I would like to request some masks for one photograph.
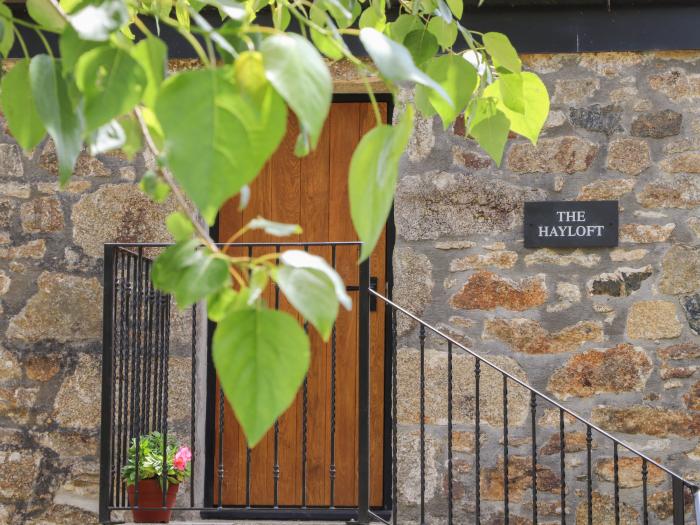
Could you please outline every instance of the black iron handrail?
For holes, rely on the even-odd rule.
[[[643,523],[648,524],[648,499],[647,489],[648,471],[650,464],[672,477],[673,525],[685,524],[685,487],[692,493],[696,514],[696,523],[700,525],[700,517],[697,513],[700,496],[700,487],[584,418],[528,384],[490,360],[480,355],[375,290],[370,289],[369,293],[383,302],[392,309],[392,330],[396,334],[396,312],[401,313],[419,324],[419,338],[421,366],[420,375],[420,466],[421,474],[420,523],[425,523],[425,342],[427,329],[448,342],[448,390],[447,394],[448,426],[448,523],[452,523],[453,516],[452,399],[452,360],[453,346],[458,348],[475,358],[475,435],[474,439],[476,475],[475,488],[475,513],[476,523],[480,523],[480,483],[481,479],[480,464],[480,370],[482,362],[503,376],[503,477],[504,499],[503,518],[506,525],[509,519],[508,424],[508,380],[530,392],[530,407],[532,442],[531,489],[532,493],[533,523],[538,522],[536,419],[537,397],[559,409],[560,485],[561,523],[566,524],[566,510],[565,414],[586,425],[588,524],[593,525],[592,482],[592,466],[591,462],[592,432],[596,432],[612,441],[614,452],[614,504],[615,522],[620,523],[620,512],[619,447],[642,459]],[[393,502],[397,501],[396,484],[396,453],[397,413],[396,409],[397,379],[394,374],[392,388],[393,442]],[[397,359],[396,337],[394,337],[393,357],[394,373]],[[397,524],[396,506],[392,523]]]

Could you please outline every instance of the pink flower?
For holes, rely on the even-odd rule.
[[[176,469],[182,471],[186,469],[187,464],[192,458],[191,450],[188,447],[184,446],[179,448],[174,457],[173,464]]]

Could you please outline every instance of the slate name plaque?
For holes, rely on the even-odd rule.
[[[542,201],[540,202],[524,202],[524,248],[553,247],[613,247],[618,245],[618,232],[619,228],[618,211],[618,201]]]

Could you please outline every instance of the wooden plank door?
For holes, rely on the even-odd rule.
[[[334,424],[335,487],[333,505],[337,507],[357,505],[357,444],[358,292],[352,292],[355,307],[350,313],[341,309],[336,325],[336,350],[333,356],[332,344],[323,342],[313,328],[309,327],[312,357],[305,389],[300,391],[294,403],[279,420],[277,432],[279,475],[277,504],[281,507],[322,507],[331,505],[331,431]],[[293,154],[298,128],[295,117],[290,116],[286,138],[251,187],[251,199],[246,209],[241,212],[235,199],[224,205],[219,218],[219,242],[225,242],[248,221],[259,215],[271,220],[302,225],[303,233],[284,241],[331,242],[357,240],[348,212],[347,179],[351,156],[362,135],[376,124],[374,114],[369,103],[334,103],[316,151],[301,160]],[[275,430],[271,431],[250,453],[250,466],[243,436],[227,403],[224,412],[222,504],[232,506],[270,506],[274,505]],[[382,506],[384,425],[384,306],[380,302],[371,315],[371,506]],[[359,250],[354,246],[336,248],[336,267],[347,285],[359,284],[358,260]],[[377,279],[379,292],[384,293],[386,261],[385,238],[383,234],[370,261],[370,274]],[[258,232],[248,232],[240,242],[277,242],[281,240]],[[309,248],[310,252],[322,256],[331,263],[332,248],[325,246]],[[217,505],[218,433],[220,422],[217,414],[214,492]],[[331,407],[332,373],[335,363],[335,411]],[[278,299],[270,289],[265,299],[272,308]],[[281,296],[278,307],[298,315]],[[381,104],[381,114],[386,123],[387,104]],[[255,254],[261,254],[274,248],[255,248]],[[251,483],[247,491],[247,475]]]

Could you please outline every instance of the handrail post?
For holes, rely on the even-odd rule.
[[[103,342],[102,365],[101,410],[100,453],[99,515],[99,523],[108,523],[112,520],[109,508],[110,502],[110,485],[112,481],[110,454],[111,454],[110,441],[112,430],[112,372],[114,297],[114,275],[116,245],[105,243],[104,248],[103,299]]]
[[[693,491],[694,508],[695,520],[696,525],[700,525],[700,490],[696,488]]]
[[[370,467],[370,387],[369,383],[370,377],[370,305],[369,286],[370,282],[369,269],[369,259],[360,264],[359,273],[359,335],[358,386],[359,419],[358,424],[358,524],[369,524]]]
[[[672,490],[673,512],[673,525],[684,525],[685,520],[684,497],[684,484],[682,480],[674,476],[672,479]]]

